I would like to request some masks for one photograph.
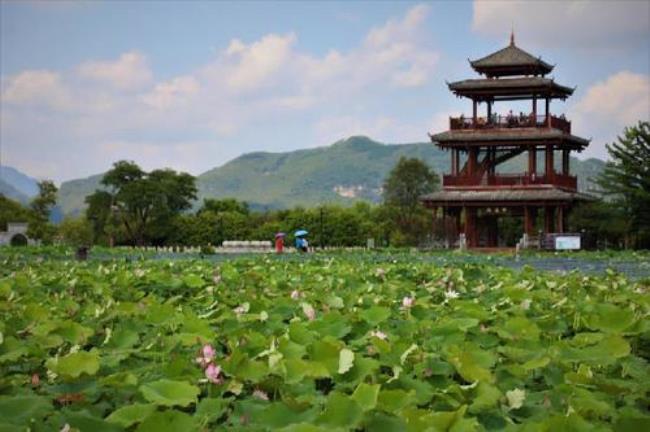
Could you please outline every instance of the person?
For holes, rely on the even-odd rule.
[[[284,241],[284,234],[281,233],[277,233],[275,239],[275,246],[276,252],[277,254],[281,254],[283,253]]]
[[[295,244],[296,249],[301,252],[307,252],[307,242],[305,238],[301,237],[296,237]]]
[[[308,243],[307,239],[303,237],[302,240],[302,251],[304,252],[308,252]]]

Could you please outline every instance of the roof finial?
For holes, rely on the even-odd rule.
[[[514,25],[515,24],[512,24],[511,30],[510,41],[510,45],[513,46],[515,45]]]

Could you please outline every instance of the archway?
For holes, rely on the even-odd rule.
[[[28,244],[28,240],[26,236],[22,234],[18,233],[11,237],[10,242],[10,246],[15,247],[25,246]]]

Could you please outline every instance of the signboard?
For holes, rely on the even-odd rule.
[[[581,247],[581,236],[556,236],[555,239],[555,250],[579,250]]]

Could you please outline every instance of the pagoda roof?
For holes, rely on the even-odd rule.
[[[476,72],[484,74],[489,77],[500,76],[525,75],[544,75],[549,73],[553,70],[554,66],[543,61],[540,57],[536,57],[516,46],[514,42],[514,33],[511,37],[510,45],[500,50],[479,59],[470,62],[471,66]]]
[[[438,144],[441,148],[460,146],[489,146],[493,145],[517,147],[522,145],[563,144],[572,149],[581,150],[589,145],[589,140],[566,133],[558,129],[544,127],[534,128],[528,127],[526,128],[504,128],[486,129],[452,130],[432,135],[430,135],[431,141]]]
[[[557,202],[590,201],[596,199],[591,195],[578,192],[564,190],[557,187],[538,187],[534,188],[484,189],[485,190],[474,189],[469,189],[456,190],[444,189],[440,191],[424,195],[420,197],[420,201],[433,205],[463,204],[468,205],[477,205],[493,203],[497,202],[504,203],[510,202],[520,204],[523,202]]]
[[[482,79],[470,79],[448,83],[448,87],[454,94],[479,100],[507,100],[530,99],[534,96],[538,96],[551,98],[564,99],[572,95],[574,89],[555,83],[553,79],[538,77],[520,77],[518,78],[510,78],[496,79],[492,78]]]

